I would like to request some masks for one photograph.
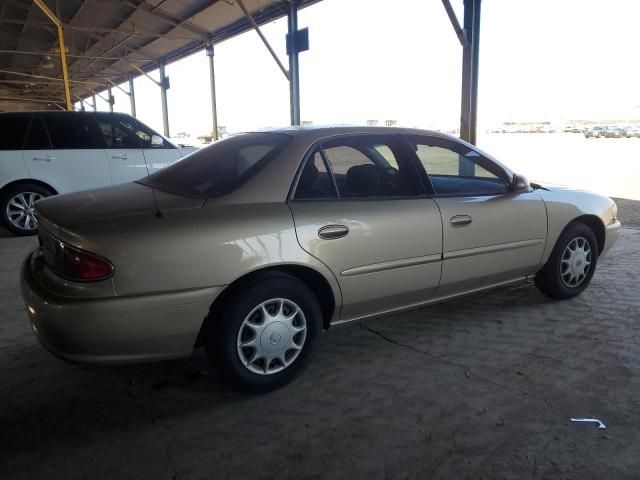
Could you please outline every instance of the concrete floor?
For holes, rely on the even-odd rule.
[[[18,290],[18,270],[21,260],[35,244],[34,238],[0,238],[0,479],[134,479],[277,479],[443,478],[496,479],[571,478],[575,479],[638,478],[640,467],[638,436],[640,429],[640,298],[637,281],[640,270],[640,230],[625,229],[618,245],[599,265],[590,288],[581,296],[568,302],[553,302],[528,285],[329,330],[310,369],[292,385],[264,396],[247,396],[227,389],[209,368],[201,351],[188,360],[114,368],[90,368],[66,364],[44,351],[30,330]],[[607,430],[568,421],[571,416],[595,416],[606,422]]]

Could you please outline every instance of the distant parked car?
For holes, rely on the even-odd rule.
[[[626,133],[624,129],[619,127],[609,127],[604,130],[604,137],[607,138],[621,138],[626,137]]]
[[[135,182],[45,199],[37,204],[40,246],[22,264],[22,292],[33,330],[44,346],[62,358],[79,363],[128,363],[188,356],[196,346],[204,346],[213,363],[235,386],[254,391],[269,390],[291,381],[309,365],[324,327],[406,309],[532,278],[540,290],[552,298],[565,299],[578,295],[590,284],[599,257],[615,243],[620,228],[615,202],[603,196],[583,191],[532,184],[474,146],[448,135],[420,130],[377,127],[327,127],[241,134],[220,140],[165,169]]]
[[[638,126],[633,126],[626,128],[625,133],[625,134],[627,138],[628,138],[637,137],[635,138],[640,138],[640,127]]]
[[[584,132],[584,136],[587,138],[600,138],[600,137],[604,136],[604,132],[606,131],[606,127],[602,126],[593,126],[595,127],[590,127],[586,128]]]
[[[122,183],[139,179],[173,163],[196,148],[182,149],[133,117],[122,113],[92,112],[41,112],[0,113],[0,223],[13,234],[28,235],[36,233],[36,222],[34,216],[34,205],[36,201],[48,196]]]

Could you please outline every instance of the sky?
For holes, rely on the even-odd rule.
[[[640,119],[640,66],[638,50],[638,24],[640,20],[640,0],[482,0],[478,119],[480,128],[489,128],[504,121],[546,121],[561,122],[572,119]],[[299,28],[309,27],[310,50],[300,54],[301,119],[315,124],[364,123],[368,120],[397,120],[399,125],[453,130],[459,124],[462,49],[439,0],[325,0],[299,12]],[[215,46],[216,86],[219,124],[230,132],[289,125],[289,91],[286,79],[254,31],[250,31]],[[183,131],[195,136],[212,132],[208,59],[203,51],[167,66],[171,84],[168,95],[171,136]],[[160,89],[144,76],[135,80],[137,117],[162,133]],[[280,19],[261,28],[285,65],[288,61],[285,52],[286,19]],[[129,112],[129,98],[114,88],[115,110]],[[463,0],[451,0],[461,21]],[[107,103],[98,99],[98,110],[108,110]]]

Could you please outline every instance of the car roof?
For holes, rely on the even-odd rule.
[[[445,139],[457,143],[465,145],[471,149],[477,150],[493,161],[499,164],[508,171],[510,170],[495,158],[477,147],[455,136],[436,131],[402,127],[372,126],[342,125],[323,125],[321,126],[293,126],[281,128],[275,128],[265,129],[244,133],[275,133],[293,136],[296,140],[309,144],[339,136],[348,135],[370,134],[389,135],[399,134],[410,135],[423,135]]]
[[[76,115],[115,115],[132,116],[127,113],[123,112],[87,111],[72,111],[50,110],[36,110],[32,111],[3,112],[0,112],[0,116],[12,116],[35,115],[53,115],[57,116]]]
[[[341,125],[320,125],[318,126],[293,126],[278,128],[271,128],[254,130],[246,133],[278,133],[290,135],[296,137],[305,137],[309,139],[316,138],[322,138],[350,134],[378,134],[382,135],[397,134],[420,135],[428,135],[460,141],[459,138],[437,131],[414,128],[377,126]]]

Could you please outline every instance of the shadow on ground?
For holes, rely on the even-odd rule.
[[[290,386],[260,397],[241,394],[224,387],[200,350],[187,360],[113,368],[82,367],[61,362],[43,349],[31,333],[18,292],[17,268],[25,253],[35,245],[35,239],[3,238],[0,253],[0,302],[3,306],[0,327],[0,471],[10,479],[59,478],[238,479],[479,478],[637,478],[640,462],[637,452],[637,433],[640,429],[640,299],[637,295],[637,280],[640,267],[640,230],[626,230],[614,251],[600,262],[591,287],[581,296],[569,302],[550,301],[529,284],[451,303],[427,307],[328,330],[312,367]],[[593,416],[604,420],[607,430],[568,421],[571,416]]]

